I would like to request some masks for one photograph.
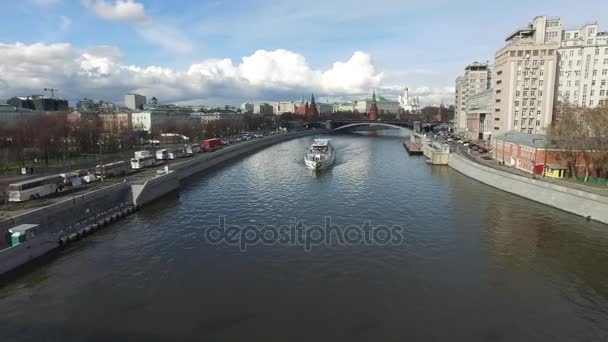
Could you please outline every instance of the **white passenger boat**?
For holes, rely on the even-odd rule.
[[[330,139],[315,139],[314,143],[310,147],[305,157],[305,165],[309,168],[315,170],[325,169],[333,164],[335,159],[335,150],[332,145]]]

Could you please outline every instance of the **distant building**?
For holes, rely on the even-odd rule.
[[[333,113],[342,112],[353,112],[353,113],[357,111],[357,101],[353,102],[337,103],[333,104],[332,109]]]
[[[486,63],[474,62],[466,66],[464,76],[458,77],[455,82],[455,128],[457,133],[464,134],[466,130],[467,122],[467,109],[469,97],[491,88],[492,69],[493,68]]]
[[[34,110],[39,111],[64,111],[69,110],[68,101],[63,99],[47,97],[42,95],[31,95],[33,96],[21,97],[14,97],[8,100],[7,99],[7,104],[14,107],[18,108]]]
[[[254,112],[254,105],[253,103],[245,102],[240,105],[240,109],[244,112]]]
[[[492,133],[492,123],[493,89],[488,89],[468,97],[466,111],[466,121],[465,136],[467,139],[478,140],[490,140]]]
[[[276,102],[273,107],[274,107],[274,115],[278,115],[286,113],[296,113],[296,104],[292,101],[288,101],[290,102]]]
[[[102,123],[103,128],[105,132],[110,133],[128,132],[133,130],[132,119],[132,113],[101,113],[98,115]]]
[[[146,103],[146,97],[142,95],[131,93],[127,93],[125,96],[125,106],[130,109],[133,110],[143,110]]]
[[[380,96],[374,98],[356,101],[356,106],[355,111],[361,113],[370,113],[371,106],[374,102],[376,105],[378,110],[378,114],[397,114],[401,108],[399,101],[392,101]],[[373,95],[375,96],[375,90]]]
[[[171,106],[161,106],[151,110],[138,112],[133,112],[131,116],[132,128],[135,131],[145,131],[150,132],[161,130],[163,125],[172,122],[176,123],[191,122],[193,118],[190,108]]]
[[[8,104],[0,104],[0,127],[5,128],[14,128],[20,123],[26,122],[28,120],[45,114],[48,112],[42,111],[34,111],[29,109],[19,108],[13,106]]]
[[[405,86],[402,92],[399,96],[399,102],[400,106],[403,110],[412,114],[417,113],[419,113],[420,109],[419,98],[417,97],[410,97],[409,94],[409,88]]]
[[[215,121],[222,120],[231,120],[236,119],[240,116],[236,112],[220,111],[209,111],[211,112],[199,113],[193,113],[192,117],[199,120],[204,124]]]
[[[253,113],[257,114],[266,115],[272,115],[273,113],[273,106],[267,103],[259,103],[254,105]]]
[[[317,110],[319,114],[323,115],[326,114],[331,114],[333,111],[334,106],[332,104],[326,103],[316,103]]]

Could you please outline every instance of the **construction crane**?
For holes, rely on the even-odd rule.
[[[55,98],[55,92],[59,90],[58,89],[48,88],[44,88],[45,93],[46,91],[50,91],[51,93],[51,97],[54,98]]]

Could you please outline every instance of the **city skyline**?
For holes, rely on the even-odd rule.
[[[569,25],[576,26],[597,21],[602,29],[606,18],[594,17],[608,5],[593,3],[594,13],[590,14],[583,5],[563,1],[551,2],[551,13],[546,13],[547,1],[526,6],[526,11],[505,10],[493,11],[491,4],[483,17],[470,12],[479,5],[472,1],[456,4],[433,0],[423,4],[408,2],[367,2],[297,3],[268,4],[255,1],[198,3],[183,3],[173,7],[160,1],[32,0],[21,3],[5,4],[7,12],[15,14],[6,20],[0,38],[0,98],[39,93],[46,87],[61,89],[58,95],[73,101],[79,98],[90,97],[119,102],[126,92],[140,93],[149,97],[156,96],[164,101],[181,103],[238,104],[245,101],[273,101],[298,99],[303,94],[314,92],[321,98],[344,99],[362,98],[376,88],[378,92],[396,98],[403,86],[408,86],[412,96],[420,96],[422,106],[443,103],[452,104],[454,100],[453,80],[473,58],[493,63],[493,54],[504,45],[504,39],[514,28],[526,25],[530,17],[543,14],[561,16]],[[455,12],[458,16],[445,17],[445,13]]]

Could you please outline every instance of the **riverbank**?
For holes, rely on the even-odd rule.
[[[60,202],[34,209],[0,221],[0,246],[8,247],[0,251],[0,274],[7,272],[49,252],[60,247],[62,243],[72,240],[71,236],[82,236],[89,232],[92,227],[100,227],[106,224],[109,218],[112,222],[118,217],[122,217],[124,212],[130,212],[139,207],[152,202],[173,191],[179,190],[181,180],[224,163],[228,161],[278,143],[292,139],[319,133],[313,130],[280,134],[228,146],[216,151],[191,158],[179,163],[170,165],[168,174],[138,177],[83,194],[68,196]],[[25,243],[10,247],[10,238],[9,229],[20,224],[39,224],[37,236]]]
[[[522,176],[485,166],[457,153],[450,153],[448,165],[457,171],[469,177],[496,188],[525,198],[603,223],[608,224],[608,196],[596,193],[550,183],[545,181]]]

